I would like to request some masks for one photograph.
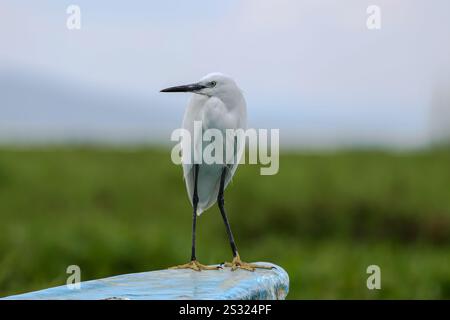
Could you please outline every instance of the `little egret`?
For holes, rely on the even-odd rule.
[[[198,82],[186,85],[172,87],[161,90],[161,92],[189,92],[194,93],[187,107],[184,117],[182,127],[189,132],[192,139],[191,143],[181,140],[182,159],[187,153],[187,147],[194,151],[189,153],[192,161],[182,161],[184,177],[189,198],[193,207],[192,242],[191,260],[189,263],[173,267],[179,269],[189,268],[197,271],[217,269],[218,267],[204,265],[198,262],[196,256],[196,224],[197,216],[217,202],[226,228],[233,256],[232,262],[223,264],[235,270],[239,268],[252,271],[256,268],[272,268],[248,263],[241,261],[225,210],[224,203],[224,191],[236,170],[240,159],[236,159],[242,152],[243,144],[234,137],[230,138],[226,134],[227,129],[246,129],[246,104],[243,94],[233,79],[220,73],[211,73],[204,77]],[[201,122],[202,130],[215,129],[222,133],[224,150],[227,139],[233,139],[234,149],[234,155],[235,161],[227,161],[229,155],[225,151],[222,163],[205,164],[205,162],[193,161],[195,152],[203,152],[203,150],[197,150],[202,143],[203,137],[194,135],[194,124],[197,120]]]

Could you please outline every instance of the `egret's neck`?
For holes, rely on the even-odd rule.
[[[245,102],[244,97],[240,90],[237,88],[229,91],[225,91],[221,93],[219,93],[215,96],[218,98],[225,104],[228,109],[232,109],[236,107],[243,106],[245,105]]]

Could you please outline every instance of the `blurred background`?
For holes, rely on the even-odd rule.
[[[188,261],[190,253],[191,211],[184,187],[181,168],[170,161],[170,132],[180,126],[188,95],[160,95],[160,88],[192,82],[215,70],[234,76],[247,98],[250,128],[280,128],[280,172],[274,176],[259,176],[259,165],[242,165],[226,193],[230,219],[242,257],[248,261],[271,261],[287,269],[291,280],[290,299],[356,298],[450,298],[450,37],[449,2],[445,0],[311,1],[266,0],[224,1],[45,1],[1,0],[0,11],[0,296],[65,284],[67,265],[80,265],[83,280],[163,268]],[[232,258],[219,211],[213,207],[198,220],[198,258],[204,263],[217,263]],[[366,268],[373,263],[381,267],[382,290],[368,290]],[[68,30],[66,8],[73,3],[81,8],[81,30]],[[381,9],[381,29],[368,30],[366,8],[374,3]]]

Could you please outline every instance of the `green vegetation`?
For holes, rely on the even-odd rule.
[[[366,151],[353,151],[321,154],[285,153],[281,155],[279,175],[259,176],[259,166],[245,165],[238,169],[236,178],[227,190],[226,197],[229,215],[242,258],[248,261],[271,261],[284,267],[290,275],[291,283],[290,299],[307,298],[450,298],[450,151],[432,150],[413,153],[393,153]],[[67,265],[76,264],[82,268],[82,280],[163,268],[188,261],[190,251],[191,211],[182,180],[181,168],[171,164],[169,150],[157,149],[122,150],[95,148],[49,148],[37,150],[23,150],[3,148],[0,152],[0,296],[65,284]],[[198,219],[198,259],[204,263],[216,263],[232,259],[219,210],[214,206]],[[366,267],[372,264],[380,265],[382,272],[382,290],[369,291],[366,287]]]

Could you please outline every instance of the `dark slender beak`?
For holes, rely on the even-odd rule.
[[[159,92],[194,92],[202,89],[206,87],[205,86],[197,83],[193,83],[195,84],[190,84],[186,85],[171,87],[162,90]]]

